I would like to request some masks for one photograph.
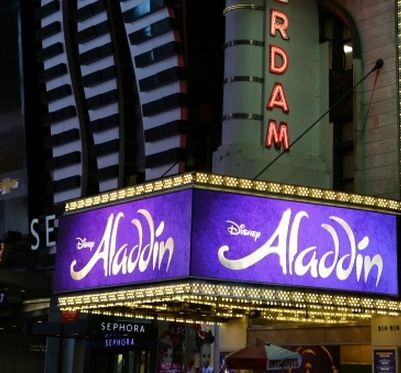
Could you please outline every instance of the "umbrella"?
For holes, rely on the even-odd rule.
[[[244,369],[267,370],[277,370],[293,368],[300,368],[302,361],[302,357],[300,353],[291,351],[283,348],[279,346],[268,343],[264,343],[246,347],[241,349],[226,356],[226,362],[229,369]]]

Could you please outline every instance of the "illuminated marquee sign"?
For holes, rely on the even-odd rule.
[[[265,141],[265,146],[270,148],[273,145],[278,148],[282,146],[285,150],[289,150],[290,144],[289,145],[288,123],[284,121],[279,122],[274,119],[268,119]],[[287,16],[284,12],[274,9],[270,9],[269,20],[269,33],[273,40],[280,39],[285,42],[289,41],[288,31],[289,27],[289,21]],[[274,76],[285,74],[288,68],[289,62],[288,55],[285,49],[279,45],[273,43],[269,45],[269,72]],[[289,114],[289,106],[284,87],[282,83],[278,82],[274,82],[272,86],[271,93],[266,103],[266,110],[273,113],[275,109],[281,110],[285,114]],[[276,0],[276,2],[288,4],[288,1]]]
[[[396,217],[391,215],[352,209],[226,193],[210,191],[199,191],[193,211],[194,227],[192,239],[192,274],[200,277],[223,278],[229,280],[276,284],[291,286],[317,287],[331,289],[390,294],[397,294]],[[208,247],[213,253],[212,261],[204,253],[204,247]]]
[[[55,276],[55,289],[59,291],[101,287],[170,279],[189,275],[189,259],[191,221],[190,212],[191,191],[184,191],[103,208],[60,218],[57,243],[61,245],[57,250]]]
[[[377,212],[299,202],[194,188],[65,216],[60,219],[55,276],[55,290],[59,292],[111,286],[134,284],[190,277],[285,286],[297,286],[393,295],[398,295],[397,270],[396,216]]]

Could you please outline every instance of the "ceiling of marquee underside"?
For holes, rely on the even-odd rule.
[[[237,284],[228,284],[189,282],[182,282],[174,284],[125,289],[119,289],[115,291],[99,292],[58,296],[60,310],[73,310],[88,313],[188,322],[204,322],[219,323],[235,319],[246,317],[276,322],[288,322],[319,323],[323,324],[368,321],[375,315],[401,315],[401,302],[393,299],[334,293],[314,292],[299,290],[265,287],[241,286]]]

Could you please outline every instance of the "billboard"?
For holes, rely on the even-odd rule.
[[[195,195],[193,213],[192,256],[192,272],[194,276],[269,284],[320,288],[396,295],[398,291],[397,280],[397,272],[396,217],[392,215],[362,210],[222,192],[199,190]]]
[[[191,211],[191,202],[192,192],[187,190],[101,208],[61,217],[59,223],[54,281],[54,291],[82,290],[92,288],[115,286],[184,277],[189,275]]]
[[[55,291],[81,290],[88,288],[128,285],[187,277],[258,284],[317,288],[377,294],[398,295],[397,268],[397,241],[396,216],[379,212],[279,199],[230,192],[193,188],[66,216],[60,219],[55,277]]]

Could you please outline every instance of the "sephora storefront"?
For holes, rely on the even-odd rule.
[[[332,325],[350,327],[369,326],[373,319],[383,316],[396,319],[400,312],[397,266],[397,217],[399,202],[331,191],[207,174],[192,173],[128,188],[67,204],[65,215],[60,217],[54,285],[57,312],[71,312],[88,319],[105,318],[97,327],[105,332],[97,335],[96,342],[86,335],[86,352],[88,356],[111,349],[128,365],[147,356],[157,371],[184,371],[202,366],[217,369],[225,353],[253,342],[253,332],[267,326],[272,337],[275,329],[295,325],[299,328],[308,327],[314,337],[303,336],[302,344],[320,343],[315,329]],[[139,345],[146,355],[135,352]],[[237,334],[231,332],[237,327],[243,331]],[[210,347],[207,353],[202,349],[205,343]],[[88,344],[92,344],[92,351],[88,353]],[[206,355],[211,357],[206,361],[201,359]],[[258,336],[266,340],[266,333]]]

